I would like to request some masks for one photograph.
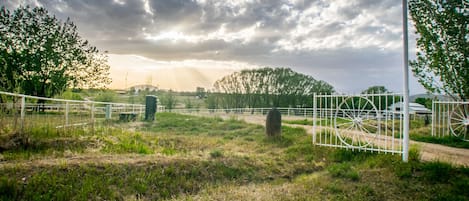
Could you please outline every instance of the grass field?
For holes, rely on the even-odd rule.
[[[400,155],[387,155],[372,153],[354,152],[311,145],[311,137],[302,128],[282,127],[282,139],[266,139],[263,127],[243,122],[234,118],[229,119],[197,117],[167,113],[158,113],[156,123],[133,122],[124,124],[115,123],[105,129],[97,128],[93,131],[85,129],[68,132],[51,128],[32,130],[29,134],[31,143],[26,146],[2,151],[0,157],[0,200],[469,200],[469,169],[438,162],[423,163],[418,160],[418,150],[412,150],[410,163],[402,163]]]

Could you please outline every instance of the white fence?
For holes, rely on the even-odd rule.
[[[224,115],[228,114],[239,115],[265,115],[273,108],[240,108],[218,109],[207,109],[178,109],[166,110],[166,112],[170,112],[188,114],[192,114],[215,115]],[[313,112],[313,108],[277,108],[281,113],[282,115],[291,116],[295,116],[307,118],[308,117],[312,117]],[[163,112],[165,111],[160,109],[158,112]]]
[[[126,118],[142,118],[145,111],[145,105],[117,103],[72,100],[56,99],[31,96],[4,92],[0,92],[0,134],[31,130],[43,127],[64,128],[79,126],[90,126],[119,119],[123,116]]]
[[[453,136],[469,142],[469,102],[455,101],[434,101],[432,104],[432,136],[437,137]]]
[[[402,101],[402,96],[398,94],[363,94],[355,96],[339,95],[315,95],[313,98],[313,132],[313,141],[314,145],[344,148],[355,150],[371,151],[402,154],[402,138],[400,134],[402,130],[402,121],[403,115],[401,111],[390,110],[390,106]]]

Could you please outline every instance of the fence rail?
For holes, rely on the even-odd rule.
[[[30,131],[35,128],[42,127],[64,128],[89,125],[94,126],[103,122],[113,120],[119,119],[122,114],[134,114],[135,117],[141,118],[145,111],[145,105],[91,101],[71,100],[60,99],[39,97],[5,92],[0,92],[0,134],[5,133]]]
[[[240,108],[218,109],[208,109],[202,108],[204,109],[182,109],[162,110],[158,110],[158,112],[170,112],[188,114],[195,114],[216,115],[223,115],[227,114],[240,115],[265,115],[273,108]],[[277,108],[281,113],[283,115],[289,116],[308,117],[312,117],[313,112],[313,108]]]

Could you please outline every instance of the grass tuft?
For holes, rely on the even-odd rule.
[[[220,150],[217,149],[210,152],[210,157],[213,158],[218,158],[223,157],[223,152]]]
[[[360,177],[357,171],[353,168],[352,167],[350,163],[338,163],[330,165],[327,169],[328,171],[333,177],[345,178],[353,181],[357,181],[361,178]]]

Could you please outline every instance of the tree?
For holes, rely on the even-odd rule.
[[[291,106],[311,104],[311,96],[315,93],[334,93],[333,87],[324,81],[316,81],[313,77],[295,72],[288,68],[262,68],[258,69],[245,70],[228,75],[215,82],[214,88],[218,95],[222,95],[220,101],[223,108],[238,108],[247,107],[251,108],[260,107],[267,107],[271,106],[280,107],[280,106],[287,107]]]
[[[196,87],[196,96],[201,99],[206,97],[206,93],[205,88],[201,87]]]
[[[191,100],[189,99],[191,98],[187,98],[184,102],[186,110],[187,109],[192,109],[194,106]]]
[[[162,105],[164,105],[166,109],[170,111],[176,107],[177,101],[173,91],[171,90],[170,90],[162,96],[161,101]]]
[[[424,106],[429,109],[432,109],[432,104],[433,100],[431,98],[427,98],[419,97],[415,99],[415,103],[418,103]]]
[[[416,29],[419,36],[417,40],[417,47],[418,51],[416,60],[410,62],[414,75],[418,77],[419,81],[428,91],[439,93],[443,92],[451,96],[456,99],[469,99],[469,15],[469,11],[467,1],[461,0],[411,0],[409,3],[409,9]]]
[[[383,86],[372,86],[370,87],[360,93],[364,94],[382,94],[389,93],[389,91]]]
[[[89,45],[88,41],[84,40],[78,35],[76,26],[68,19],[64,22],[49,14],[47,10],[42,8],[19,7],[11,13],[4,6],[0,10],[0,90],[16,92],[45,97],[51,97],[64,91],[68,88],[85,88],[102,87],[110,83],[109,74],[109,67],[107,64],[107,57],[99,52],[96,47]]]
[[[219,105],[218,98],[218,94],[212,93],[207,93],[207,99],[205,100],[207,107],[207,109],[211,109],[209,110],[213,111],[213,109],[218,109]]]
[[[97,95],[94,100],[100,102],[115,102],[117,97],[117,95],[114,91],[108,90],[104,90]]]

